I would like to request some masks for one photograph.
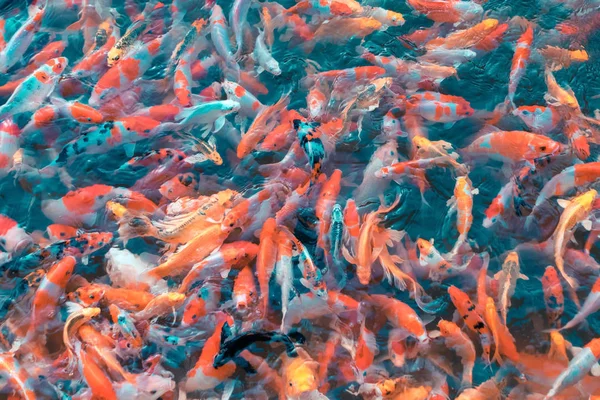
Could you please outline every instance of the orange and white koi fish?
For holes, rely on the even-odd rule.
[[[346,247],[342,247],[342,253],[347,261],[355,265],[357,270],[357,276],[360,283],[366,285],[370,283],[372,270],[371,268],[372,264],[377,258],[385,246],[390,246],[395,242],[399,241],[402,236],[401,232],[395,230],[382,228],[378,225],[382,221],[380,216],[390,211],[396,207],[401,199],[398,196],[395,201],[389,206],[384,208],[383,203],[378,210],[368,214],[363,221],[356,246],[356,255],[351,255]]]
[[[244,266],[253,261],[258,252],[258,246],[252,243],[243,241],[224,244],[219,249],[214,251],[207,257],[194,265],[183,280],[178,290],[181,293],[186,293],[196,281],[203,280],[215,275],[226,276],[231,269],[241,270]],[[242,281],[248,280],[246,275]]]
[[[545,136],[523,131],[503,131],[492,128],[490,133],[484,134],[472,142],[464,151],[466,155],[486,157],[502,161],[506,161],[515,163],[524,160],[533,165],[533,160],[546,156],[558,155],[563,149],[563,145]]]
[[[266,316],[268,311],[269,295],[269,282],[276,264],[278,257],[277,251],[278,247],[277,226],[276,222],[274,218],[270,218],[266,220],[260,233],[260,239],[256,261],[256,272],[260,290],[261,310],[261,315]]]
[[[423,322],[412,308],[406,304],[393,298],[383,295],[371,295],[369,298],[371,303],[379,310],[384,313],[388,321],[394,328],[401,329],[417,339],[421,346],[427,345],[429,342],[429,338]]]
[[[472,1],[465,2],[452,0],[452,1],[418,0],[409,0],[408,3],[417,12],[438,23],[443,23],[445,22],[454,24],[459,23],[468,22],[479,19],[483,13],[483,8],[478,4]]]
[[[528,25],[526,31],[521,36],[517,42],[516,48],[513,57],[509,79],[509,83],[507,101],[513,108],[515,107],[514,100],[516,90],[521,79],[525,74],[531,52],[531,47],[533,40],[533,30],[530,24]]]
[[[60,199],[52,200],[45,200],[42,206],[42,210],[47,217],[54,221],[68,224],[74,226],[92,226],[99,220],[99,216],[98,212],[104,209],[108,201],[118,199],[123,199],[129,209],[151,212],[155,211],[157,207],[154,203],[147,199],[141,194],[122,188],[116,188],[111,186],[98,184],[89,186],[69,192]]]
[[[46,11],[45,8],[36,8],[31,14],[27,21],[23,24],[20,27],[13,35],[0,52],[0,73],[6,74],[8,70],[21,60],[27,50],[33,41],[35,35],[40,28]]]
[[[0,107],[0,118],[4,119],[8,116],[35,110],[48,98],[53,91],[62,73],[68,64],[68,60],[64,57],[59,57],[50,60],[22,81],[20,85],[16,88],[5,104]]]
[[[16,221],[7,216],[0,214],[0,238],[2,245],[2,251],[18,255],[22,253],[30,247],[33,243],[33,239],[24,229],[20,227]]]
[[[489,18],[469,28],[454,32],[443,38],[436,38],[431,40],[425,44],[425,48],[429,50],[441,47],[448,49],[462,49],[475,47],[498,27],[498,19]]]
[[[461,176],[457,178],[454,190],[454,196],[448,201],[447,205],[450,205],[450,209],[449,214],[456,211],[457,215],[457,220],[456,225],[459,236],[450,254],[456,254],[461,246],[467,241],[468,234],[472,225],[473,217],[472,211],[473,207],[473,195],[479,193],[478,188],[472,188],[472,184],[469,178],[465,176]]]
[[[57,306],[68,282],[72,276],[76,261],[74,257],[67,256],[53,265],[48,272],[42,281],[34,296],[30,324],[26,337],[24,338],[24,342],[28,344],[45,332],[48,324],[55,319]]]

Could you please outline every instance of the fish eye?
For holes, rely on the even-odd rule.
[[[91,118],[88,117],[87,120],[89,122],[91,122]]]
[[[540,150],[543,151],[545,151],[546,150],[546,146],[540,146]]]
[[[113,57],[113,61],[114,59],[115,61],[120,59],[120,57],[121,56],[117,55]]]
[[[524,115],[528,115],[531,113],[527,110],[524,110],[523,113]]]
[[[94,299],[95,297],[95,295],[91,294],[89,296],[90,299]]]
[[[150,390],[150,394],[154,395],[155,394],[158,392],[156,390],[152,390],[151,392]]]

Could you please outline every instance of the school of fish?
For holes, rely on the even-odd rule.
[[[590,50],[600,28],[599,0],[540,0],[546,13],[561,8],[553,24],[518,15],[508,5],[476,0],[410,0],[377,2],[350,0],[259,1],[255,0],[40,0],[0,2],[0,397],[8,399],[178,400],[193,399],[405,399],[409,400],[600,399],[600,246],[600,111],[589,107],[600,97],[600,86],[592,83],[577,94],[569,87],[568,71],[587,64],[598,73],[598,50]],[[482,96],[491,77],[503,83],[502,101],[477,107],[457,85],[466,85]],[[537,103],[525,101],[533,90],[535,78],[544,90]],[[486,63],[500,65],[486,75]]]

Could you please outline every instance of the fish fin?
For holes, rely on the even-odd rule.
[[[595,377],[599,377],[600,375],[600,364],[596,363],[591,367],[590,374]]]
[[[183,161],[189,164],[195,164],[204,162],[208,160],[208,159],[205,155],[201,153],[198,153],[191,156],[185,158]]]
[[[563,208],[563,209],[568,207],[571,202],[569,200],[563,199],[557,199],[557,202],[560,207]]]
[[[391,258],[392,262],[394,262],[396,264],[400,264],[404,262],[404,259],[396,255],[392,255]]]
[[[583,221],[582,220],[581,224],[587,231],[591,231],[592,227],[592,221],[588,219],[587,219]]]
[[[344,246],[342,248],[342,254],[347,261],[351,264],[356,264],[356,259],[349,253],[348,249]]]
[[[447,200],[446,205],[452,209],[448,211],[449,214],[454,211],[454,210],[456,203],[456,199],[453,195],[451,198]]]
[[[521,273],[520,272],[519,277],[520,279],[525,280],[529,280],[529,277]]]
[[[229,400],[231,397],[235,388],[236,384],[236,380],[228,380],[224,385],[223,393],[221,397],[221,400]],[[244,369],[248,372],[253,373],[253,372],[249,370],[244,366]],[[247,360],[243,359],[247,364],[248,365],[250,365]],[[252,370],[254,369],[250,366],[250,369]],[[255,369],[254,372],[256,372]]]
[[[478,195],[479,193],[479,189],[477,188],[475,188],[471,190],[471,193],[474,195]]]
[[[179,122],[189,117],[194,113],[195,109],[195,107],[188,107],[190,108],[185,108],[180,111],[174,118],[175,122]]]
[[[502,272],[504,271],[499,271],[495,274],[494,275],[494,279],[499,280],[502,276]]]
[[[135,143],[126,143],[128,144],[124,144],[123,147],[125,152],[128,157],[133,157],[135,150]]]

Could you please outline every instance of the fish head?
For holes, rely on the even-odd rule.
[[[98,250],[111,243],[113,239],[113,235],[112,232],[92,232],[94,233],[85,234],[85,238],[87,241],[87,249],[91,252]]]
[[[80,303],[86,306],[90,306],[95,304],[103,298],[104,294],[104,288],[94,285],[88,285],[79,288],[73,292],[69,293],[69,300]]]
[[[304,393],[318,389],[318,381],[316,376],[315,369],[311,362],[306,361],[301,358],[297,358],[290,364],[287,367],[284,375],[286,376],[285,389],[286,394],[290,397],[298,396]]]
[[[391,26],[402,26],[405,22],[405,20],[402,14],[400,13],[389,10],[386,10],[386,21],[388,21],[389,22]]]
[[[233,112],[237,112],[240,110],[241,106],[241,104],[239,102],[231,100],[226,100],[224,101],[223,102],[223,106],[225,111]]]
[[[159,189],[159,191],[163,197],[173,201],[179,198],[192,194],[197,186],[197,181],[194,176],[190,172],[185,174],[181,174],[171,179],[163,184]]]
[[[444,320],[440,320],[437,325],[440,331],[441,335],[445,337],[449,336],[455,331],[456,325],[453,323],[449,321]]]
[[[107,65],[108,67],[112,67],[118,63],[123,54],[123,50],[115,47],[114,47],[109,50],[109,51],[107,55]]]
[[[194,324],[207,314],[206,308],[206,304],[205,300],[201,296],[199,291],[198,295],[193,297],[188,303],[185,307],[182,319],[182,325],[186,326],[190,326]]]
[[[233,298],[238,310],[244,311],[255,303],[257,299],[256,291],[256,287],[252,270],[249,266],[245,266],[238,274],[234,282],[233,293]]]
[[[448,288],[448,292],[450,296],[452,303],[456,305],[461,304],[465,304],[466,302],[470,302],[470,300],[465,292],[464,292],[455,286],[453,285]]]
[[[156,400],[175,389],[175,382],[170,377],[166,377],[158,374],[149,374],[140,374],[136,375],[136,389],[137,389],[139,398],[143,398],[149,400]]]
[[[457,103],[456,108],[457,114],[461,116],[468,117],[474,115],[474,110],[467,101],[461,101]]]

